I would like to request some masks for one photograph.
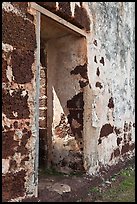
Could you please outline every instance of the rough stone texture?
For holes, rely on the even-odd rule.
[[[7,66],[7,62],[2,56],[2,82],[7,83],[8,81],[6,74]]]
[[[9,90],[7,91],[3,90],[2,95],[2,109],[4,114],[10,119],[16,119],[29,118],[29,114],[30,114],[29,108],[27,102],[28,98],[28,94],[25,95],[27,96],[23,96],[21,95],[23,90],[19,89],[17,90],[13,90],[13,92],[11,96]]]
[[[15,82],[21,84],[27,83],[30,82],[33,77],[33,74],[31,68],[32,64],[34,61],[34,52],[30,51],[24,51],[16,49],[16,50],[13,51],[11,57],[11,63],[14,79]]]
[[[13,137],[15,133],[15,131],[6,131],[8,132],[3,132],[2,135],[2,148],[3,146],[2,153],[2,158],[5,159],[9,156],[13,156],[16,151],[16,149],[15,149],[18,145],[18,141],[15,141]]]
[[[11,2],[12,5],[16,8],[23,14],[24,14],[24,16],[32,21],[34,20],[34,16],[27,12],[28,4],[28,2],[20,2],[22,3],[18,2]]]
[[[18,172],[13,174],[12,173],[8,173],[4,176],[2,178],[2,186],[3,190],[2,192],[3,194],[2,193],[3,202],[6,202],[10,200],[10,199],[14,199],[14,198],[23,196],[25,191],[25,178],[26,172],[23,170],[22,170]]]
[[[58,170],[67,173],[81,171],[85,171],[91,175],[103,171],[108,172],[108,166],[113,167],[121,160],[129,159],[134,155],[135,143],[135,87],[134,66],[135,58],[134,53],[135,31],[135,6],[134,2],[90,2],[86,3],[72,2],[36,2],[79,27],[87,31],[91,30],[86,39],[70,35],[60,38],[51,40],[47,43],[48,61],[48,70],[41,69],[40,78],[40,98],[41,104],[39,108],[40,112],[39,124],[40,130],[40,161],[43,165],[49,161]],[[3,2],[2,17],[2,38],[3,42],[2,47],[3,51],[2,58],[3,62],[2,66],[3,106],[2,124],[3,150],[2,168],[3,174],[3,201],[18,201],[24,197],[36,195],[37,184],[36,165],[36,140],[37,136],[36,121],[38,114],[36,110],[36,70],[35,53],[36,49],[35,18],[35,12],[31,16],[27,10],[27,2],[20,3],[18,2]],[[44,60],[45,56],[41,54],[41,68],[47,67]]]
[[[34,50],[36,47],[35,33],[35,29],[34,24],[29,21],[26,19],[24,20],[21,16],[17,16],[15,13],[11,12],[7,12],[4,10],[2,10],[2,39],[3,43],[6,43],[11,45],[17,48],[21,48],[29,50]]]
[[[26,197],[36,195],[36,180],[34,180],[34,170],[35,153],[36,131],[36,123],[35,119],[36,115],[35,108],[36,83],[35,78],[36,72],[35,55],[36,43],[35,26],[33,20],[34,20],[34,16],[28,13],[27,9],[28,3],[26,2],[18,3],[20,2],[2,2],[2,58],[3,62],[2,69],[2,117],[2,173],[2,196],[3,202],[14,201],[19,202],[25,195]]]

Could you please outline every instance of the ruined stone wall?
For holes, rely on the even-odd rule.
[[[90,31],[90,20],[87,14],[87,11],[84,5],[84,2],[36,2],[36,3],[52,12],[66,20],[71,23],[82,29],[86,30],[87,32]]]
[[[66,154],[66,150],[73,146],[75,150],[77,141],[79,145],[78,150],[82,151],[82,157],[84,157],[84,168],[90,174],[94,174],[98,172],[103,168],[105,169],[134,155],[135,131],[135,121],[134,86],[135,82],[134,71],[134,36],[135,30],[134,25],[135,21],[134,2],[66,2],[36,2],[40,5],[68,21],[87,32],[87,49],[82,58],[78,50],[72,49],[73,57],[69,59],[74,60],[73,67],[67,58],[67,66],[64,62],[61,67],[62,72],[56,74],[57,79],[54,85],[54,98],[49,94],[49,100],[53,102],[53,118],[48,118],[47,123],[53,123],[52,133],[60,138],[65,138],[65,153],[66,157],[61,158],[62,166],[69,164],[69,160],[72,156],[74,162],[70,168],[74,169],[78,168],[79,156],[74,166],[76,155],[71,151],[72,155]],[[2,127],[2,185],[3,201],[16,201],[26,196],[31,196],[36,195],[37,185],[37,176],[35,173],[37,162],[35,161],[37,149],[36,150],[37,128],[38,111],[36,108],[36,52],[36,34],[35,29],[36,21],[35,12],[32,16],[27,10],[27,2],[3,2],[2,7],[2,75]],[[59,96],[61,92],[64,94],[61,104],[67,117],[61,114],[63,109],[58,109],[58,115],[55,106],[59,102],[55,95]],[[67,90],[63,79],[67,81],[69,85]],[[68,136],[73,137],[73,142],[71,143]],[[62,75],[62,87],[59,80]],[[70,43],[68,49],[70,54],[71,47]],[[82,141],[78,137],[82,134]],[[63,70],[63,66],[66,72],[65,76]],[[39,113],[43,115],[45,110]],[[69,158],[64,162],[63,158]],[[69,42],[65,41],[64,46]],[[75,40],[72,48],[75,47]],[[79,45],[83,45],[83,40]],[[65,55],[67,56],[67,46]],[[41,74],[45,70],[41,69]],[[45,88],[40,90],[45,92]],[[55,115],[57,116],[55,121]]]
[[[3,201],[16,201],[28,195],[29,196],[36,195],[37,185],[36,186],[35,164],[36,124],[35,118],[36,116],[35,104],[36,88],[36,64],[35,57],[36,45],[35,22],[35,18],[27,12],[27,2],[3,2],[2,5],[2,195]]]
[[[36,142],[38,134],[38,126],[37,122],[40,114],[40,117],[46,114],[41,108],[46,108],[45,105],[46,101],[39,100],[40,105],[39,112],[36,106],[37,100],[36,96],[38,93],[36,81],[38,76],[36,62],[38,53],[36,49],[36,14],[34,10],[30,13],[28,10],[28,2],[3,2],[2,7],[2,89],[2,127],[3,125],[2,134],[2,187],[3,201],[20,201],[23,197],[37,195],[37,174],[37,170],[38,162],[36,158],[37,150]],[[74,4],[75,3],[59,2],[36,2],[39,4],[67,20],[75,25],[88,31],[89,31],[89,20],[86,11],[80,3]],[[45,124],[46,122],[46,117],[44,117],[44,121],[39,120],[40,134],[45,134],[46,130]],[[42,64],[41,71],[41,79],[40,83],[44,83],[42,81],[45,77],[44,67]],[[43,87],[40,91],[40,95],[45,94],[46,87]]]
[[[58,171],[66,173],[77,172],[81,172],[84,170],[83,165],[83,119],[84,105],[83,96],[84,86],[88,85],[87,74],[87,55],[86,42],[85,38],[71,35],[66,36],[58,39],[52,40],[52,39],[47,43],[48,63],[47,62],[48,70],[48,117],[51,121],[48,127],[52,127],[52,133],[48,135],[52,138],[52,166]]]
[[[86,110],[84,116],[87,123],[84,130],[85,136],[85,168],[87,168],[90,174],[95,173],[103,166],[106,168],[110,165],[115,165],[120,160],[124,161],[127,158],[129,158],[134,155],[135,141],[135,66],[135,24],[135,4],[132,2],[88,2],[89,10],[89,14],[91,22],[90,31],[91,29],[91,34],[89,34],[87,43],[88,49],[88,72],[89,82],[91,85],[91,89],[87,88],[85,91]]]

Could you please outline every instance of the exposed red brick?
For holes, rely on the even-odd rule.
[[[2,11],[2,38],[3,42],[11,45],[17,48],[21,48],[28,50],[35,50],[36,46],[36,39],[35,28],[34,24],[29,21],[24,19],[20,16],[18,16],[15,14],[11,12],[7,12],[3,10]]]
[[[22,170],[18,172],[13,174],[14,173],[8,173],[4,176],[2,176],[2,194],[3,202],[10,201],[8,200],[13,199],[17,197],[21,197],[24,196],[25,190],[25,185],[24,187],[26,172],[23,170]]]
[[[109,134],[113,133],[113,129],[114,127],[109,124],[106,124],[102,126],[100,133],[100,137],[108,136]]]
[[[34,16],[29,13],[28,12],[27,10],[28,6],[28,2],[11,2],[11,4],[24,14],[25,14],[26,17],[32,21],[34,20]]]
[[[13,124],[13,125],[15,129],[18,128],[18,121],[15,121]]]
[[[90,31],[90,20],[87,14],[87,12],[85,8],[84,7],[80,7],[77,5],[75,5],[74,17],[73,22],[75,25],[81,28],[83,28],[87,31]]]
[[[121,154],[123,154],[129,151],[129,146],[130,148],[129,143],[126,143],[126,144],[122,146]]]
[[[15,131],[6,131],[8,132],[3,132],[2,135],[2,158],[5,159],[9,156],[13,156],[16,151],[16,149],[18,145],[18,141],[15,141],[14,138]]]
[[[101,89],[103,87],[101,83],[100,82],[96,82],[95,86],[100,88]]]
[[[6,75],[7,63],[7,61],[2,58],[2,82],[6,82],[4,83],[8,82],[8,79]]]
[[[46,107],[47,105],[47,99],[39,99],[39,107]]]
[[[47,127],[47,118],[45,116],[44,120],[40,119],[39,120],[39,126],[40,128],[44,128]]]
[[[27,93],[25,97],[24,97],[20,94],[22,94],[22,89],[19,89],[14,91],[12,97],[10,94],[8,90],[7,91],[3,90],[2,93],[2,108],[4,115],[5,113],[7,117],[11,119],[16,119],[29,118],[29,114],[30,114],[29,108],[27,102],[28,98],[28,94]],[[13,114],[13,112],[17,112],[18,116],[16,118]]]
[[[47,94],[47,87],[41,87],[40,90],[40,96],[43,96]]]
[[[34,61],[34,52],[32,51],[26,50],[28,51],[24,50],[21,50],[17,49],[13,51],[11,55],[12,73],[13,71],[14,81],[17,83],[22,84],[26,83],[31,82],[31,80],[33,77],[32,68],[32,64]]]
[[[111,108],[109,109],[114,108],[114,104],[112,96],[109,100],[108,107]]]
[[[120,155],[120,151],[119,148],[118,148],[114,150],[114,157],[116,157]]]
[[[39,110],[39,117],[46,117],[47,115],[47,110]]]

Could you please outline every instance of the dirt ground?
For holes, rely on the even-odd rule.
[[[70,175],[60,174],[56,172],[49,171],[45,173],[41,172],[39,176],[39,194],[38,198],[25,199],[23,202],[114,202],[110,199],[116,200],[114,198],[115,195],[117,198],[117,193],[121,193],[120,197],[121,196],[127,196],[128,191],[127,186],[124,187],[124,191],[120,186],[123,181],[127,177],[124,177],[124,173],[118,173],[122,171],[121,170],[126,172],[130,175],[134,170],[135,163],[133,159],[132,161],[128,161],[126,164],[120,163],[116,166],[108,170],[110,172],[104,171],[98,177],[94,177],[94,178],[85,174],[78,175]],[[135,193],[130,187],[129,195],[133,194],[132,196],[133,198],[129,198],[129,201],[134,202],[134,198]],[[131,180],[130,183],[128,181],[127,185],[131,184]],[[126,203],[126,199],[122,201],[124,202],[125,201]],[[116,192],[116,188],[118,191],[120,192]],[[110,196],[107,195],[109,192]],[[113,196],[111,194],[112,192]],[[126,193],[126,195],[123,194]],[[119,190],[118,188],[119,185]]]

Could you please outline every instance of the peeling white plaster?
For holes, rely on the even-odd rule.
[[[24,20],[30,21],[31,23],[31,20],[25,17],[25,14],[20,11],[20,10],[15,7],[9,2],[3,2],[2,5],[2,9],[6,11],[6,12],[10,12],[14,13],[18,16],[20,16],[24,18]]]
[[[9,169],[10,165],[9,167],[9,163],[10,159],[2,159],[2,174],[4,174],[8,173]]]
[[[39,107],[39,110],[47,110],[47,107]],[[44,116],[44,118],[45,118],[45,117]]]
[[[7,66],[6,75],[9,81],[12,82],[13,77],[12,68],[9,66]]]
[[[13,157],[14,160],[18,161],[19,165],[21,162],[21,153],[18,152],[18,154],[16,151]]]
[[[10,2],[3,2],[2,5],[2,9],[3,9],[8,12],[12,12],[18,15],[22,15],[21,14],[17,8],[13,6]]]
[[[2,42],[2,50],[4,50],[6,52],[13,51],[13,49],[14,49],[12,45],[6,44]]]
[[[22,138],[23,134],[21,130],[16,130],[15,132],[14,139],[16,140],[20,140]]]
[[[96,113],[96,111],[93,104],[92,103],[93,108],[92,106],[92,126],[94,127],[98,127],[99,119]]]
[[[23,90],[21,94],[21,96],[25,97],[27,95],[27,91],[25,90]]]
[[[80,8],[80,3],[78,2],[70,2],[70,6],[72,14],[72,17],[74,17],[75,7],[76,3]]]
[[[10,95],[12,96],[12,95],[14,91],[15,90],[9,90]]]
[[[18,115],[18,113],[13,111],[12,114],[13,112],[14,117],[17,117]]]

